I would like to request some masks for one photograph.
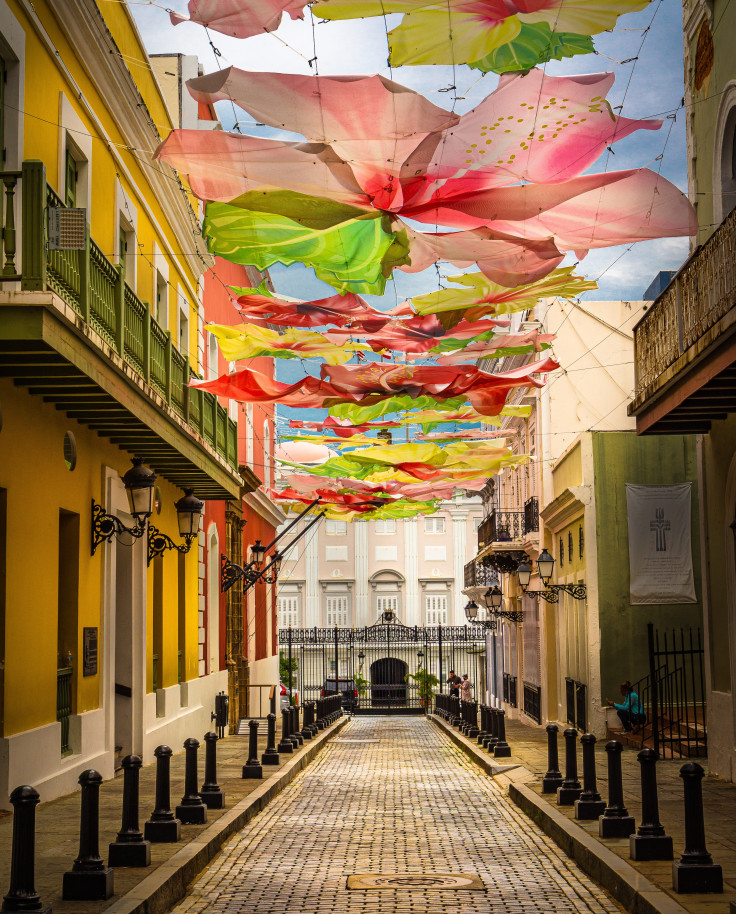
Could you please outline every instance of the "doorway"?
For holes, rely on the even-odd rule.
[[[371,682],[371,696],[373,705],[392,704],[405,704],[407,692],[405,678],[409,669],[406,662],[394,657],[380,659],[372,663],[370,668]]]
[[[116,568],[115,591],[114,693],[115,711],[114,727],[115,749],[115,768],[119,767],[120,760],[127,755],[134,753],[133,684],[133,640],[132,631],[133,609],[133,561],[135,550],[126,544],[115,541],[115,562]]]

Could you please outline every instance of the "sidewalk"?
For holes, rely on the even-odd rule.
[[[97,914],[107,910],[112,914],[157,913],[166,911],[183,895],[187,885],[202,870],[228,837],[238,830],[290,782],[347,720],[342,718],[293,753],[281,755],[279,766],[264,766],[262,780],[245,780],[240,777],[248,755],[248,737],[232,736],[217,742],[217,780],[225,795],[226,809],[220,810],[208,809],[206,825],[182,825],[182,840],[171,844],[151,844],[151,866],[137,869],[114,868],[114,896],[106,901],[62,901],[61,894],[63,873],[70,869],[79,849],[80,793],[76,792],[39,805],[36,811],[36,889],[43,903],[52,907],[54,914]],[[100,791],[100,856],[107,862],[109,842],[114,841],[121,824],[123,778],[121,771],[113,780],[104,782]],[[0,819],[0,897],[9,890],[13,815]],[[140,828],[153,810],[155,791],[155,763],[149,763],[140,770]],[[171,809],[181,801],[184,782],[184,751],[179,749],[171,760]],[[199,761],[199,783],[203,782],[204,744],[200,740]],[[265,726],[258,747],[259,759],[266,746]]]
[[[706,843],[714,862],[723,866],[724,894],[691,895],[677,894],[672,889],[671,875],[672,863],[667,861],[639,862],[629,860],[629,839],[599,840],[597,822],[576,822],[573,807],[557,806],[555,795],[541,795],[541,780],[547,769],[547,735],[543,729],[506,720],[506,737],[512,752],[511,758],[494,761],[495,766],[520,765],[529,773],[509,771],[510,796],[540,825],[557,840],[554,823],[540,821],[547,806],[567,821],[567,830],[586,838],[585,845],[595,853],[612,852],[632,868],[632,877],[639,873],[690,914],[729,914],[729,901],[736,900],[736,785],[712,777],[703,779],[704,812]],[[687,760],[659,760],[657,769],[660,820],[673,840],[676,861],[684,849],[684,814],[683,787],[678,771]],[[640,787],[640,769],[635,750],[625,749],[622,755],[624,800],[630,814],[634,816],[638,825],[641,820]],[[605,740],[599,740],[596,746],[598,790],[605,801],[607,795]],[[564,744],[561,725],[559,737],[560,767],[564,776]],[[513,789],[514,783],[522,783],[527,799]],[[579,777],[582,782],[582,759],[578,741],[578,759]],[[666,910],[663,905],[655,905],[648,910]],[[696,759],[703,767],[707,769],[707,759]],[[484,760],[492,760],[488,753],[481,750]],[[462,742],[473,743],[454,731]],[[646,910],[645,906],[633,910]]]

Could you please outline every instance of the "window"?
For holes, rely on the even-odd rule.
[[[122,268],[124,280],[130,288],[134,288],[135,284],[135,237],[132,225],[125,219],[121,218],[119,229],[118,242],[118,265]]]
[[[325,529],[326,535],[335,536],[344,536],[347,532],[347,522],[338,520],[327,520]]]
[[[299,599],[298,595],[291,595],[287,596],[279,596],[277,609],[278,615],[278,622],[279,628],[295,628],[299,626]]]
[[[473,520],[473,529],[476,534],[484,518],[480,517],[474,517]]]
[[[217,339],[214,334],[208,332],[208,356],[207,360],[208,378],[211,380],[217,378],[219,373],[218,368],[218,350]]]
[[[578,534],[579,556],[581,560],[584,558],[584,537],[583,528],[580,524]]]
[[[65,206],[69,208],[75,208],[77,205],[77,194],[78,174],[77,163],[69,148],[67,148],[65,156]]]
[[[427,534],[445,534],[445,518],[440,516],[430,516],[424,518],[424,532]]]
[[[425,598],[425,624],[429,626],[447,624],[447,595],[443,594],[428,594]]]
[[[168,329],[169,322],[168,319],[168,284],[166,279],[162,273],[156,270],[155,305],[155,318],[159,325],[164,329]]]
[[[562,537],[559,537],[559,553],[560,567],[564,566],[564,558],[565,554],[564,549],[564,542]]]
[[[377,608],[378,614],[382,614],[385,612],[393,612],[394,614],[398,614],[398,594],[396,595],[382,595],[377,597]]]
[[[344,627],[348,626],[348,595],[343,596],[331,596],[326,598],[326,626],[331,627],[337,626]]]
[[[397,530],[396,519],[389,519],[387,520],[379,520],[375,522],[375,533],[378,535],[395,535]]]
[[[573,550],[574,552],[573,537],[572,530],[568,530],[568,554],[570,562],[574,561],[573,560]]]
[[[188,355],[189,351],[189,303],[185,296],[180,291],[179,296],[178,321],[178,332],[177,336],[179,352],[183,355]]]

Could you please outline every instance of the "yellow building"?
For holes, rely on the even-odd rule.
[[[186,386],[202,360],[203,317],[199,277],[210,264],[199,230],[196,210],[173,172],[152,161],[152,152],[174,123],[126,4],[81,0],[0,0],[0,64],[2,68],[2,218],[4,226],[0,273],[0,578],[0,796],[22,783],[32,783],[46,800],[74,788],[80,771],[93,766],[110,777],[120,756],[134,751],[150,761],[153,747],[165,742],[177,749],[188,735],[200,738],[209,728],[215,693],[227,687],[227,673],[218,669],[200,677],[198,634],[202,570],[196,542],[187,554],[171,547],[149,562],[150,531],[136,539],[125,532],[93,547],[92,502],[127,527],[134,526],[122,478],[136,455],[156,472],[154,526],[181,547],[174,504],[189,486],[200,499],[239,499],[242,483],[237,467],[237,426],[214,398]]]

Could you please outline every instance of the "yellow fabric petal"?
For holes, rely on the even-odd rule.
[[[429,6],[407,13],[399,26],[389,32],[390,58],[392,65],[451,64],[479,60],[499,47],[514,39],[520,31],[520,22],[516,16],[511,16],[494,25],[474,13],[449,8],[446,4]]]
[[[554,32],[570,32],[585,35],[594,35],[614,27],[619,17],[625,13],[643,10],[651,0],[610,0],[606,2],[599,0],[563,0],[559,4],[533,13],[519,14],[519,20],[530,24],[542,22],[547,23]]]

